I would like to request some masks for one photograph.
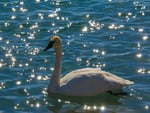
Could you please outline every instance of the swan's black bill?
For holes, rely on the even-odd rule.
[[[53,47],[53,45],[55,41],[50,41],[48,45],[47,46],[43,51],[45,51]]]

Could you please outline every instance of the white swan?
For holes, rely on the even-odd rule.
[[[66,95],[69,96],[95,96],[104,93],[108,91],[113,91],[117,90],[122,89],[122,87],[127,85],[134,84],[134,82],[121,78],[111,73],[103,71],[98,68],[85,68],[76,70],[69,73],[64,76],[65,77],[60,78],[61,73],[61,69],[62,51],[62,42],[60,37],[58,36],[53,36],[50,41],[48,45],[44,50],[45,51],[49,49],[50,48],[54,47],[56,54],[55,64],[54,68],[54,72],[51,78],[48,88],[48,92]]]

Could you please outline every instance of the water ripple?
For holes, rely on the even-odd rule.
[[[64,112],[62,113],[71,112],[119,112],[134,113],[149,112],[150,105],[149,101],[150,99],[149,95],[150,67],[149,63],[150,61],[149,48],[150,50],[149,42],[150,36],[149,32],[150,28],[149,16],[150,14],[149,7],[150,9],[149,1],[139,0],[134,1],[126,0],[127,1],[119,0],[120,1],[112,0],[100,1],[96,0],[86,1],[52,0],[35,0],[31,1],[27,0],[17,0],[13,1],[5,0],[1,0],[0,3],[0,56],[0,100],[1,100],[0,107],[0,112]],[[53,71],[54,70],[53,65],[54,61],[53,50],[46,52],[42,51],[48,42],[51,35],[60,35],[63,40],[63,75],[68,72],[77,68],[88,67],[98,67],[134,81],[136,84],[124,89],[132,93],[130,97],[121,97],[119,99],[109,99],[112,101],[117,100],[117,103],[109,103],[103,104],[99,98],[91,99],[92,102],[86,103],[87,98],[85,99],[79,98],[79,102],[69,101],[68,99],[64,100],[60,98],[56,99],[53,98],[47,94],[47,87]]]

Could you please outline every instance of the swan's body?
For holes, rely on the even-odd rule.
[[[112,91],[119,90],[124,86],[128,85],[133,84],[133,82],[119,77],[111,73],[103,71],[97,68],[85,68],[76,70],[69,73],[64,76],[65,77],[60,78],[61,72],[61,66],[62,48],[62,42],[59,36],[53,36],[49,44],[45,49],[46,50],[52,47],[54,47],[56,52],[56,60],[54,70],[48,89],[49,92],[61,94],[69,96],[95,96],[104,93],[108,91]]]

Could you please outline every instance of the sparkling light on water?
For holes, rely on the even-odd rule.
[[[139,52],[136,56],[138,57],[136,58],[141,58],[142,56],[141,52],[140,54]]]
[[[0,37],[0,41],[4,40],[2,39],[4,38]]]
[[[34,0],[39,3],[41,1],[39,0]]]
[[[24,89],[24,92],[27,94],[25,95],[30,95],[27,89]]]
[[[94,54],[95,53],[99,53],[99,50],[97,49],[93,49]]]
[[[144,31],[143,28],[139,28],[138,30],[139,32],[143,32]]]
[[[112,25],[108,26],[109,29],[117,29],[117,26],[114,24],[110,24]]]
[[[149,37],[148,28],[149,18],[148,16],[149,6],[147,1],[143,2],[139,1],[124,1],[122,5],[120,1],[107,0],[102,3],[97,1],[65,1],[58,0],[54,1],[46,0],[35,0],[28,2],[28,0],[14,0],[10,1],[1,1],[0,6],[1,7],[0,12],[1,16],[0,21],[0,47],[1,51],[0,62],[0,69],[1,73],[0,78],[0,100],[2,101],[0,104],[0,110],[6,112],[30,112],[40,111],[38,110],[49,112],[49,106],[54,105],[54,109],[59,112],[62,112],[73,107],[74,112],[78,112],[78,110],[82,112],[108,112],[106,111],[115,112],[113,108],[117,109],[116,112],[122,112],[122,110],[129,109],[128,111],[123,111],[128,113],[136,108],[141,112],[145,111],[149,111],[149,103],[146,103],[149,92],[147,81],[150,74],[149,61]],[[79,103],[61,99],[52,100],[52,97],[48,97],[47,86],[54,70],[53,63],[53,53],[43,52],[42,51],[51,35],[60,35],[63,40],[63,44],[64,56],[62,64],[63,64],[62,69],[63,74],[76,68],[82,68],[82,66],[89,67],[94,67],[101,68],[107,71],[115,72],[120,76],[128,77],[135,82],[135,85],[131,86],[131,95],[137,97],[130,100],[127,96],[125,99],[121,97],[119,99],[125,101],[121,104],[122,108],[121,110],[118,105],[109,105],[109,108],[99,102],[82,105]],[[133,103],[133,106],[128,106],[128,103]],[[137,103],[140,107],[136,107]],[[67,65],[71,63],[73,65]]]
[[[106,109],[105,106],[101,106],[100,109],[102,111],[104,111]]]
[[[17,85],[21,85],[22,81],[17,81],[16,83]]]
[[[106,110],[106,107],[103,105],[99,107],[95,105],[91,106],[85,104],[83,107],[83,110],[88,111],[92,111],[90,112],[94,111],[98,111],[103,112]]]
[[[143,36],[142,38],[145,42],[148,38],[148,36]]]
[[[86,26],[82,28],[82,32],[87,32],[88,31],[88,27]]]
[[[6,88],[5,83],[6,82],[0,82],[0,90]]]
[[[4,65],[2,64],[4,63],[0,62],[0,68]]]
[[[12,15],[14,16],[11,16],[11,19],[16,19],[16,16]]]
[[[83,60],[81,58],[77,58],[76,60],[77,62],[81,62]]]
[[[9,22],[5,22],[4,25],[6,27],[7,27],[11,24]]]
[[[147,110],[149,109],[149,106],[147,105],[146,104],[144,108]]]
[[[16,104],[14,107],[14,109],[18,109],[20,105],[21,104]]]
[[[107,53],[105,51],[101,51],[101,54],[104,55]]]
[[[41,107],[40,103],[36,103],[36,107],[39,108]]]
[[[42,76],[38,75],[37,78],[37,80],[42,80]]]
[[[15,12],[16,12],[16,10],[13,6],[12,11]]]

